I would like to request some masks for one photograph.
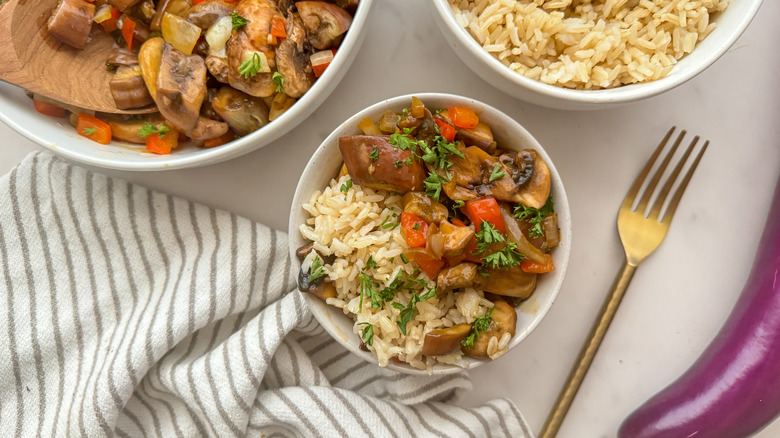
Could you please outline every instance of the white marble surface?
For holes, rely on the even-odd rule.
[[[622,254],[615,227],[616,210],[639,169],[668,127],[675,124],[710,139],[711,145],[685,195],[665,243],[638,269],[626,297],[559,435],[563,438],[613,437],[620,422],[628,413],[687,369],[722,325],[737,298],[750,269],[780,168],[780,63],[776,43],[780,38],[780,2],[767,0],[753,23],[727,54],[699,77],[663,96],[612,110],[580,113],[548,110],[506,97],[469,71],[446,45],[432,21],[431,10],[419,0],[381,0],[375,5],[364,46],[347,76],[315,114],[286,137],[242,158],[205,168],[157,173],[107,172],[115,176],[234,212],[285,230],[293,191],[308,157],[328,132],[356,111],[386,97],[418,91],[450,92],[474,97],[503,110],[525,125],[548,151],[562,175],[571,202],[574,238],[569,274],[557,301],[543,323],[519,346],[497,362],[473,371],[474,388],[465,403],[478,403],[493,397],[511,397],[517,404],[538,432],[617,270]],[[37,146],[0,124],[0,174],[5,173]],[[757,435],[762,438],[780,437],[780,419]]]

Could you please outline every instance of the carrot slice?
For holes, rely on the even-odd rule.
[[[467,129],[473,129],[478,125],[479,119],[475,112],[469,108],[454,106],[449,109],[448,113],[451,121],[457,127]]]
[[[81,113],[78,117],[76,129],[78,134],[101,144],[110,144],[112,137],[112,131],[110,125],[93,116]]]

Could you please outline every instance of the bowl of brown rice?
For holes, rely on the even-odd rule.
[[[760,7],[761,0],[441,0],[433,0],[434,15],[441,31],[458,56],[479,76],[504,92],[531,103],[558,109],[575,110],[600,109],[652,97],[681,85],[707,68],[729,49],[750,23]]]
[[[520,343],[539,324],[555,300],[566,273],[571,245],[571,217],[562,181],[546,151],[519,123],[489,105],[467,97],[437,93],[419,93],[387,99],[358,112],[335,129],[319,146],[304,169],[294,194],[289,223],[289,250],[298,274],[298,285],[313,315],[336,341],[365,360],[388,369],[411,374],[445,374],[479,366],[501,356]],[[456,174],[472,153],[491,161],[482,185],[474,188],[480,194],[464,204],[446,188],[433,195],[430,190],[409,188],[406,194],[391,188],[376,188],[366,181],[372,177],[393,180],[419,166],[435,178],[436,161],[454,183]],[[438,237],[432,228],[443,234],[458,229],[468,234],[472,249],[491,233],[502,242],[480,255],[463,251],[447,253],[447,239],[439,251],[440,265],[433,267],[422,255]],[[515,170],[531,171],[517,187],[529,193],[544,186],[539,202],[530,200],[514,205],[502,199],[497,188],[504,180],[519,178]],[[501,209],[506,225],[494,226],[487,206],[480,227],[472,214],[491,201]],[[455,271],[454,266],[472,269],[471,283],[442,283],[443,273]],[[478,147],[460,124],[470,116],[478,127],[471,131],[490,138]],[[348,148],[366,146],[364,161],[369,169],[361,175]],[[519,261],[499,267],[486,263],[491,254],[500,260],[502,251],[512,259],[514,249]],[[530,230],[522,227],[524,220],[544,228],[544,233],[525,240]],[[445,210],[437,221],[428,223],[413,214],[432,215],[436,208]],[[532,254],[529,260],[522,254],[535,252],[546,259],[549,267],[539,269]],[[416,249],[410,239],[415,232],[425,234],[429,241]],[[415,199],[434,209],[422,214],[409,206]],[[514,168],[510,157],[532,160],[530,167]],[[432,153],[421,139],[426,126],[432,126],[428,144],[434,144]],[[534,213],[522,220],[517,210]],[[394,153],[411,155],[407,160],[399,159]],[[531,286],[523,293],[510,290],[526,288],[520,282]],[[506,285],[489,280],[494,275]],[[315,276],[324,281],[313,287]],[[412,216],[420,223],[404,222]],[[436,147],[451,148],[446,154]]]

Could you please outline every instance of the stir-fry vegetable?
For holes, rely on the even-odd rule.
[[[116,72],[109,86],[117,108],[129,110],[156,106],[170,127],[196,146],[213,147],[230,142],[238,135],[247,135],[280,117],[310,89],[331,63],[351,24],[358,0],[331,2],[315,1],[237,0],[91,0],[62,0],[48,21],[48,31],[51,36],[78,49],[85,48],[94,24],[114,38],[117,48],[106,63],[108,69]],[[68,114],[59,109],[36,104],[38,112],[61,117]],[[239,106],[225,107],[225,86],[234,91],[229,100]],[[97,119],[119,123],[113,115],[94,114]],[[124,135],[120,140],[139,142],[136,136]],[[152,146],[156,154],[168,148]],[[236,134],[227,136],[228,127]]]

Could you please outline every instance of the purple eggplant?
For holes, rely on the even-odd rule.
[[[774,419],[780,412],[780,181],[779,181],[751,274],[736,305],[725,324],[701,356],[686,373],[665,389],[651,398],[624,420],[618,432],[618,438],[743,438],[755,433]]]

